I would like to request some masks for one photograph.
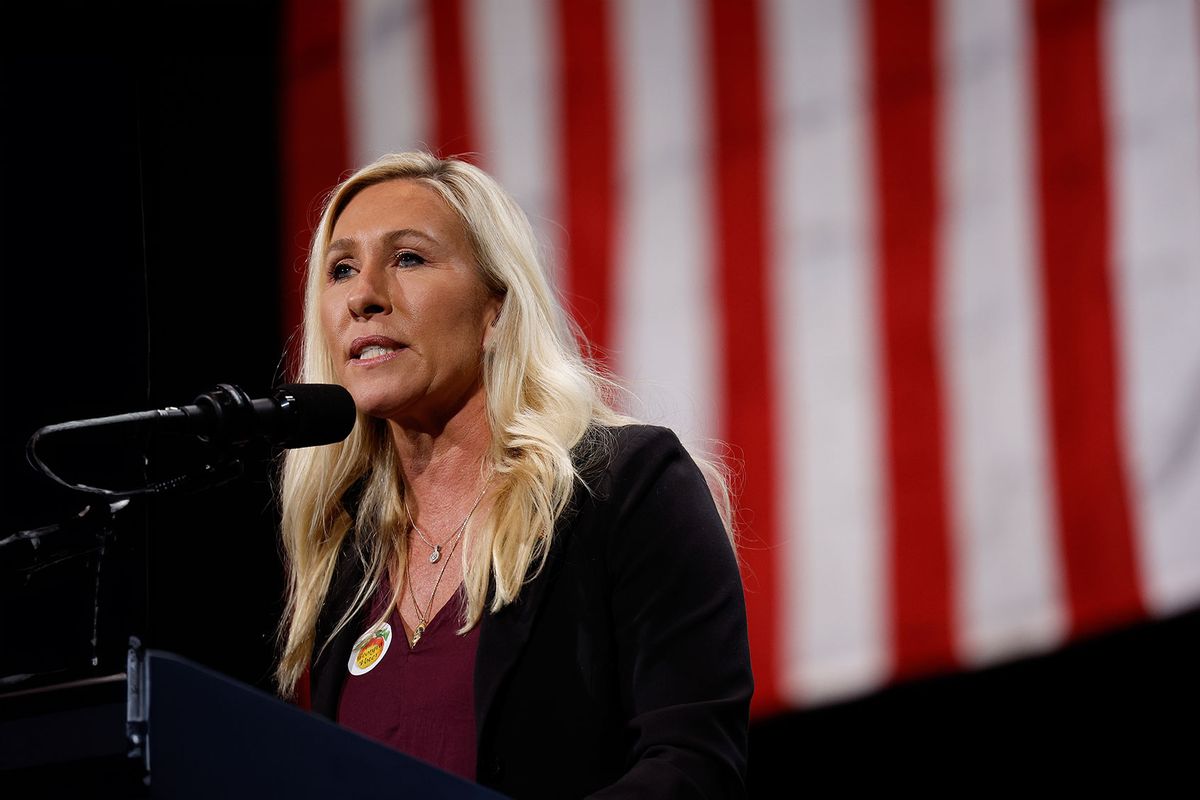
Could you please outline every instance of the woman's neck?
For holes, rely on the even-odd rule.
[[[491,435],[482,391],[465,403],[451,419],[435,427],[412,428],[396,422],[389,423],[393,444],[397,452],[401,477],[405,486],[405,497],[409,510],[423,528],[456,527],[474,501],[485,479],[481,471],[491,445]]]

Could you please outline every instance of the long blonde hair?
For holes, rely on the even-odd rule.
[[[519,207],[491,177],[470,163],[419,152],[387,155],[354,173],[329,194],[309,252],[299,382],[335,383],[338,377],[320,327],[319,302],[325,255],[336,220],[356,194],[368,186],[392,180],[412,180],[437,192],[463,223],[485,288],[505,299],[482,363],[486,411],[492,439],[485,470],[494,470],[492,504],[486,516],[472,526],[473,547],[464,552],[465,631],[480,621],[492,586],[490,610],[494,612],[515,600],[528,576],[545,562],[557,518],[569,502],[578,475],[571,453],[591,442],[583,437],[590,426],[618,426],[634,421],[611,408],[614,384],[580,354],[579,337],[550,288],[529,221]],[[281,694],[290,695],[315,652],[344,627],[376,592],[389,564],[404,566],[408,525],[395,451],[383,421],[360,414],[353,432],[343,443],[288,451],[284,461],[281,491],[283,545],[288,565],[287,605],[280,630],[282,652],[276,675]],[[325,642],[316,642],[316,627],[340,555],[348,545],[360,562],[365,578]],[[701,461],[729,530],[729,504],[725,481],[709,463]],[[361,491],[354,509],[345,508],[342,497],[356,483]]]

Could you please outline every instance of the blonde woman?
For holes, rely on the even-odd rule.
[[[496,182],[473,165],[418,152],[384,156],[334,189],[315,233],[308,268],[301,381],[341,383],[353,395],[360,418],[344,443],[288,452],[282,483],[283,537],[290,577],[278,678],[282,693],[310,703],[314,711],[439,766],[517,797],[735,797],[744,794],[748,708],[752,692],[744,604],[729,528],[724,482],[706,477],[669,429],[634,424],[607,405],[608,383],[580,357],[576,338],[548,285],[528,220]]]

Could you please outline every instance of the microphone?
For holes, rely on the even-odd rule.
[[[356,409],[351,395],[342,386],[325,384],[292,384],[278,387],[269,398],[252,399],[240,388],[232,384],[219,384],[212,390],[197,397],[192,405],[67,422],[43,427],[33,434],[26,444],[26,457],[31,466],[54,481],[71,490],[113,498],[209,488],[228,482],[241,473],[241,461],[234,456],[234,448],[254,440],[262,440],[287,448],[301,448],[335,443],[348,437],[356,419]],[[39,440],[61,433],[115,433],[121,436],[158,431],[192,434],[215,447],[221,457],[206,463],[198,470],[130,489],[107,489],[65,479],[56,474],[37,452]]]
[[[46,434],[68,431],[143,428],[189,434],[224,448],[260,439],[287,448],[311,447],[341,441],[349,435],[356,418],[356,409],[351,395],[341,386],[330,384],[289,384],[277,388],[269,398],[252,399],[238,385],[220,384],[212,390],[197,397],[192,405],[75,421],[44,427],[35,433],[30,445]]]

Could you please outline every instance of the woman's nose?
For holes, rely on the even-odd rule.
[[[375,315],[391,313],[392,307],[387,287],[384,285],[385,277],[382,270],[367,266],[357,275],[351,291],[347,296],[349,311],[357,318],[368,319]]]

